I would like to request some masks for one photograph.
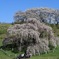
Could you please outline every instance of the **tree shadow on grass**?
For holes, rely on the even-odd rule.
[[[10,51],[14,53],[18,53],[19,51],[18,52],[17,47],[11,44],[9,44],[5,46],[0,46],[0,50],[1,49],[5,51]]]

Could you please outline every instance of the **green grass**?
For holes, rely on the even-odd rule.
[[[57,47],[53,53],[52,51],[47,54],[45,54],[38,56],[39,55],[31,57],[30,59],[59,59],[59,47]],[[0,50],[0,59],[5,59],[3,58],[8,59],[12,59],[16,57],[16,56],[20,54],[20,52],[18,53],[14,53],[10,51],[8,51],[6,50],[5,52]]]
[[[56,37],[57,35],[59,38],[59,25],[55,25],[51,24],[50,26],[51,26]]]
[[[10,28],[8,27],[12,25],[8,24],[0,24],[0,36],[2,34],[6,34],[7,33],[7,29]]]
[[[29,59],[59,59],[59,47],[57,47],[53,53],[52,51],[47,54],[45,54],[38,56],[34,56],[31,58]]]

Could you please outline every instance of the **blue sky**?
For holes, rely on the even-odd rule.
[[[15,12],[20,11],[18,10],[24,11],[30,8],[37,8],[38,6],[38,8],[42,7],[46,7],[50,8],[59,9],[59,0],[0,0],[0,22],[3,22],[10,23],[14,21],[13,17],[15,13]]]

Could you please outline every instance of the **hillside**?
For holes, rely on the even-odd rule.
[[[34,56],[30,59],[49,59],[47,58],[52,59],[58,59],[59,57],[59,47],[57,47],[54,52],[55,53],[51,52],[47,54],[45,54],[38,56]],[[0,49],[0,59],[4,59],[4,58],[8,59],[12,59],[18,55],[20,53],[13,53],[12,51],[8,50],[6,50],[7,54],[6,54],[2,51]],[[6,32],[9,26],[12,26],[9,24],[0,24],[0,32],[4,30],[4,31],[6,31],[1,34],[0,35],[0,47],[2,44],[2,42],[4,38],[4,34],[5,36],[7,32]],[[54,30],[55,35],[57,35],[57,32],[59,35],[59,32],[56,31],[59,29],[55,27],[57,26],[54,26],[52,27]],[[2,27],[3,25],[3,29]],[[5,28],[7,29],[4,29]],[[11,56],[12,56],[12,57],[11,58]]]

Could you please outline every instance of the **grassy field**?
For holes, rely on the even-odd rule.
[[[53,53],[52,51],[47,54],[44,54],[39,56],[35,56],[30,59],[59,59],[59,47],[57,47]]]
[[[50,26],[51,26],[55,35],[55,36],[59,36],[59,25],[55,25],[51,24]]]
[[[45,54],[38,56],[39,55],[31,57],[30,59],[59,59],[59,47],[57,47],[53,53],[52,51],[47,54]],[[15,53],[10,50],[4,50],[0,49],[0,59],[12,59],[19,55],[21,53],[19,52],[20,53]],[[13,25],[8,24],[0,24],[0,46],[2,46],[2,42],[6,35],[7,31],[7,29],[10,28],[8,27]],[[52,25],[50,26],[53,28],[55,35],[55,36],[59,36],[59,30],[56,26]]]
[[[45,54],[38,56],[39,55],[31,57],[30,59],[59,59],[59,47],[57,47],[53,53],[52,51],[47,54]],[[16,57],[16,56],[20,54],[21,53],[14,53],[10,51],[5,51],[4,53],[4,50],[0,50],[0,59],[12,59]]]

